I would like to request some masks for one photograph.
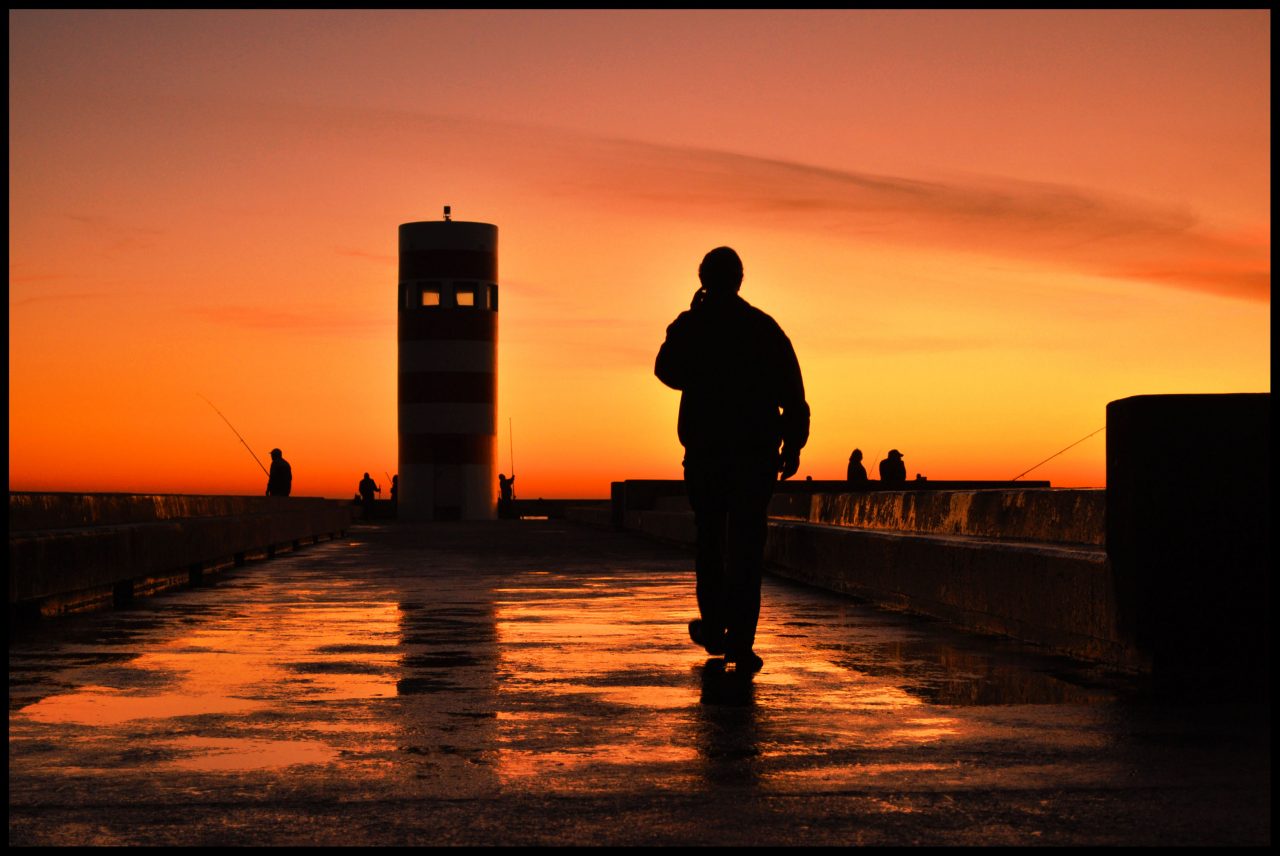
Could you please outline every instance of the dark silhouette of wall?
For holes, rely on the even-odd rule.
[[[1137,396],[1111,402],[1107,408],[1107,547],[1114,574],[1119,629],[1151,657],[1154,676],[1171,690],[1255,697],[1269,693],[1269,647],[1270,393],[1250,394]]]

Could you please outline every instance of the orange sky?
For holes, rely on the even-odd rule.
[[[201,395],[216,403],[262,461],[278,445],[295,468],[294,494],[350,497],[365,470],[381,481],[396,468],[396,226],[453,208],[455,219],[495,223],[500,230],[499,470],[510,472],[512,424],[519,497],[605,497],[612,479],[680,477],[675,393],[651,375],[666,324],[689,303],[703,253],[730,244],[745,260],[744,298],[771,313],[791,336],[803,368],[814,424],[799,476],[839,478],[855,445],[872,465],[891,447],[903,450],[908,471],[937,479],[1009,479],[1103,425],[1107,402],[1136,394],[1270,391],[1270,13],[1265,11],[865,12],[528,11],[10,12],[9,489],[261,494],[263,471]],[[1103,486],[1105,439],[1100,433],[1027,475],[1060,486]]]

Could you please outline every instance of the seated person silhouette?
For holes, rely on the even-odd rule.
[[[869,478],[863,463],[862,465],[863,454],[860,449],[854,449],[850,456],[847,471],[847,481],[850,487],[864,487],[868,484]]]
[[[906,484],[906,471],[902,453],[895,449],[891,449],[886,458],[879,463],[879,473],[880,481],[885,484]]]

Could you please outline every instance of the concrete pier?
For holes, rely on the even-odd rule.
[[[553,520],[502,520],[485,522],[353,525],[347,536],[217,575],[208,586],[169,591],[120,608],[27,624],[10,636],[9,837],[10,846],[397,846],[496,845],[577,846],[1267,846],[1271,839],[1269,706],[1229,704],[1216,697],[1154,701],[1142,681],[902,613],[879,610],[834,593],[772,576],[766,579],[757,648],[766,664],[753,678],[726,669],[689,642],[685,625],[695,610],[690,552],[636,535]]]

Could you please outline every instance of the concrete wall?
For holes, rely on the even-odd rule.
[[[930,615],[971,630],[1008,635],[1068,655],[1147,672],[1173,691],[1215,698],[1269,696],[1270,462],[1270,396],[1263,394],[1138,396],[1110,403],[1107,409],[1107,488],[1103,490],[1053,490],[1043,483],[924,483],[901,490],[844,491],[839,483],[785,483],[771,504],[767,557],[774,572],[882,604]],[[693,545],[697,532],[680,482],[615,482],[613,524],[674,543]]]
[[[883,491],[871,493],[791,494],[776,495],[770,507],[770,517],[867,529],[942,535],[965,535],[1003,540],[1077,544],[1101,546],[1105,543],[1106,517],[1105,491],[1101,489],[1008,489],[1000,490],[908,491]]]
[[[1216,695],[1254,685],[1260,693],[1269,691],[1269,602],[1271,519],[1270,492],[1270,393],[1243,394],[1136,396],[1112,402],[1107,406],[1107,542],[1114,573],[1117,608],[1122,634],[1152,657],[1156,674],[1172,685],[1183,685]]]
[[[891,532],[774,520],[770,525],[765,557],[777,574],[862,598],[880,605],[935,617],[970,631],[1007,636],[1042,646],[1054,652],[1130,670],[1143,670],[1148,662],[1116,633],[1109,564],[1104,550],[1084,546]]]
[[[1101,490],[1059,490],[1044,488],[1023,490],[901,491],[811,494],[801,491],[777,494],[771,503],[766,558],[773,573],[868,600],[884,607],[903,609],[944,620],[967,630],[1013,637],[1064,654],[1138,672],[1148,665],[1142,654],[1118,635],[1105,541],[1105,492]],[[694,545],[697,531],[686,497],[661,492],[651,483],[638,494],[650,508],[623,511],[624,528],[673,544]]]
[[[203,573],[259,555],[266,555],[341,534],[350,526],[355,507],[345,502],[314,498],[48,493],[10,493],[8,586],[10,615],[50,614],[96,607],[172,586],[201,580]]]

